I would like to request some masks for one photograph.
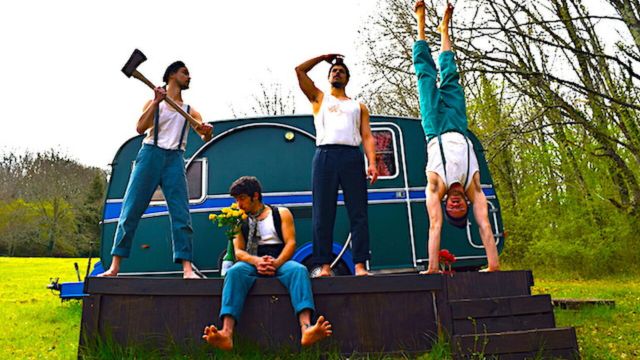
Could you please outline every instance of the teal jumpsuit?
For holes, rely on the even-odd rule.
[[[458,132],[466,135],[468,125],[465,99],[463,90],[459,83],[459,76],[455,62],[453,51],[444,51],[439,55],[440,75],[440,87],[437,86],[437,70],[431,55],[431,51],[426,41],[419,40],[414,43],[413,50],[413,59],[417,80],[423,131],[428,141],[446,132]]]

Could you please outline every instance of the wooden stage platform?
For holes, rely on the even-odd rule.
[[[437,339],[439,327],[448,334],[455,358],[465,359],[474,351],[497,356],[501,359],[521,359],[539,354],[544,357],[579,358],[575,330],[571,328],[556,328],[550,296],[546,295],[531,296],[532,274],[528,271],[510,271],[495,273],[468,272],[451,275],[384,275],[365,277],[350,276],[312,279],[317,314],[323,315],[333,324],[334,334],[330,341],[321,343],[321,347],[346,353],[418,353],[428,351]],[[218,317],[223,279],[186,280],[173,278],[90,278],[85,282],[85,292],[91,295],[83,300],[81,340],[108,336],[120,344],[162,345],[168,343],[187,346],[200,343],[203,327],[212,323],[220,325]],[[249,340],[266,349],[299,348],[299,327],[286,291],[276,279],[258,279],[246,301],[244,311],[237,327],[236,338]]]

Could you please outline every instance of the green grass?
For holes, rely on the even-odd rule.
[[[2,327],[0,338],[0,359],[70,359],[76,357],[79,335],[79,327],[81,316],[81,304],[78,300],[62,303],[57,295],[53,295],[46,287],[50,277],[60,277],[61,282],[78,281],[72,264],[77,261],[82,270],[86,265],[86,259],[24,258],[12,258],[0,257],[0,323]]]
[[[250,343],[239,341],[231,352],[224,352],[210,348],[205,344],[199,344],[186,349],[170,346],[164,349],[152,349],[140,347],[129,347],[125,348],[115,343],[109,339],[103,340],[98,339],[90,344],[84,358],[88,360],[133,359],[140,360],[164,358],[162,359],[210,359],[233,360],[313,360],[320,359],[333,360],[344,359],[337,350],[332,352],[321,351],[318,346],[304,349],[300,352],[283,349],[277,352],[265,353],[256,346]],[[449,345],[444,339],[440,339],[433,347],[429,353],[418,356],[417,360],[442,360],[451,359]],[[373,354],[366,356],[358,355],[350,356],[349,359],[362,359],[381,360],[404,359],[415,358],[415,356],[403,355],[377,355]]]
[[[45,288],[51,277],[60,277],[61,282],[76,281],[73,263],[78,262],[84,274],[87,259],[17,258],[0,258],[0,323],[3,327],[0,337],[0,359],[71,359],[77,356],[82,303],[75,301],[61,303],[58,297]],[[617,302],[614,308],[598,306],[577,311],[556,310],[557,326],[576,326],[581,355],[585,359],[640,359],[640,276],[623,276],[594,280],[559,278],[557,274],[536,274],[533,293],[549,293],[554,298],[591,298],[612,299]],[[320,355],[317,349],[310,349],[300,354],[284,350],[273,354],[265,354],[251,345],[238,346],[238,350],[228,354],[214,351],[200,344],[188,350],[172,348],[163,353],[134,348],[122,348],[106,342],[101,344],[95,344],[88,359],[152,359],[162,357],[177,359],[198,358],[223,359],[316,359]],[[448,343],[441,339],[430,353],[417,357],[422,360],[451,358]],[[411,357],[397,356],[371,356],[367,359],[402,359]],[[340,359],[335,353],[326,355],[326,359]]]
[[[587,299],[591,298],[615,300],[615,307],[599,306],[586,307],[580,310],[555,310],[556,322],[557,327],[574,326],[576,330],[582,359],[640,359],[640,278],[635,277],[620,276],[595,280],[575,279],[561,279],[556,275],[534,275],[535,285],[532,291],[537,294],[551,294],[552,298],[566,298]]]

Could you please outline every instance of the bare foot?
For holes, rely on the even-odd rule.
[[[319,277],[328,277],[333,276],[333,274],[332,272],[329,264],[326,264],[322,265],[320,273],[316,276]]]
[[[365,265],[362,263],[357,263],[355,266],[355,275],[358,276],[364,276],[373,275],[367,271]]]
[[[495,268],[490,267],[483,269],[479,270],[479,272],[496,272],[501,270],[499,268]]]
[[[212,346],[219,349],[226,351],[232,350],[233,346],[232,334],[224,330],[219,330],[213,325],[207,326],[204,330],[204,335],[201,337],[206,341]]]
[[[428,274],[440,274],[443,272],[440,270],[427,270],[419,272],[419,274],[425,275]]]
[[[450,3],[448,3],[444,14],[443,19],[439,26],[437,27],[437,31],[440,33],[444,33],[448,31],[450,21],[454,8],[454,6]]]
[[[302,346],[309,346],[332,335],[331,325],[323,316],[319,316],[319,317],[315,325],[309,327],[303,330],[302,334],[301,343]]]
[[[184,272],[183,275],[183,279],[201,279],[201,277],[194,272],[192,271],[190,272]]]
[[[99,277],[116,277],[118,273],[118,270],[110,269],[96,276]]]

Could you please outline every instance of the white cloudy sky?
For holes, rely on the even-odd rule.
[[[232,110],[245,111],[260,82],[280,81],[284,88],[294,89],[297,113],[308,113],[308,102],[298,90],[293,68],[310,57],[331,52],[343,53],[350,65],[362,61],[363,47],[358,48],[358,30],[369,15],[376,10],[376,0],[184,1],[144,0],[81,1],[77,0],[21,0],[4,2],[0,9],[0,65],[3,83],[0,87],[0,151],[35,151],[56,148],[85,164],[106,168],[121,143],[135,134],[135,123],[144,103],[152,94],[142,83],[125,77],[120,70],[135,47],[141,49],[149,59],[138,69],[158,84],[165,67],[174,60],[181,59],[188,65],[192,76],[191,88],[184,94],[185,101],[199,110],[207,121],[232,118]],[[352,66],[352,80],[348,92],[357,95],[361,86],[361,69]],[[310,74],[323,86],[328,65],[322,64]],[[600,4],[604,0],[589,0]]]

